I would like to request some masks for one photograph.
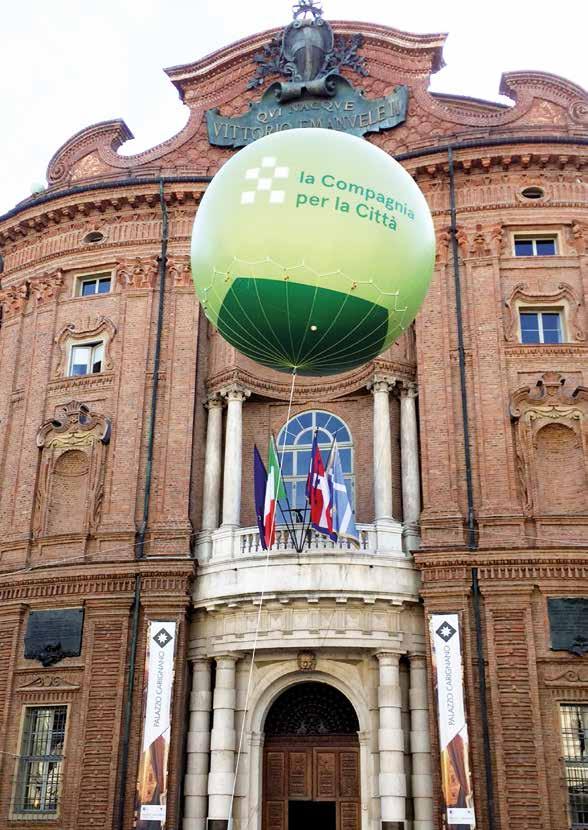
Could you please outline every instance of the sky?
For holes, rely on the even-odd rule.
[[[122,118],[136,137],[119,151],[129,155],[146,149],[176,134],[186,124],[187,112],[162,68],[191,62],[244,36],[290,22],[292,2],[288,0],[143,0],[101,0],[95,3],[79,0],[24,0],[16,3],[1,2],[0,47],[0,156],[4,161],[0,185],[0,214],[31,194],[32,186],[44,183],[47,165],[54,152],[76,132],[98,121]],[[487,4],[449,0],[413,0],[403,3],[386,0],[322,0],[326,19],[367,20],[414,33],[449,33],[444,53],[446,67],[432,78],[431,90],[500,101],[498,90],[502,72],[531,69],[552,72],[588,89],[588,64],[585,39],[587,13],[584,0],[571,0],[561,5],[534,0],[491,0]]]

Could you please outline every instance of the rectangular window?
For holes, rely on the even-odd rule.
[[[47,816],[57,813],[61,786],[65,730],[67,706],[55,706],[53,707],[32,707],[26,709],[17,773],[17,782],[13,812]]]
[[[80,345],[72,345],[71,350],[69,376],[80,376],[102,372],[102,367],[104,351],[104,344],[100,342]]]
[[[521,342],[525,344],[534,343],[555,344],[563,342],[563,330],[561,312],[557,310],[526,310],[520,310],[520,320]]]
[[[109,293],[111,289],[111,275],[107,273],[78,278],[76,286],[76,296],[90,296],[100,294]]]
[[[557,255],[556,236],[515,236],[514,241],[514,252],[516,257],[533,256],[553,256]]]
[[[568,794],[571,826],[574,830],[588,827],[588,705],[584,704],[576,705],[565,704],[560,706],[560,717],[563,746],[563,756]]]

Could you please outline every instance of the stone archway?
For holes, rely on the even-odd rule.
[[[359,724],[356,712],[348,699],[335,687],[323,682],[304,682],[289,687],[274,701],[266,717],[263,768],[263,830],[310,830],[313,826],[324,830],[360,830],[360,754],[358,736]]]

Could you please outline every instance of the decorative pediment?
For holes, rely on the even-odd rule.
[[[56,407],[54,418],[44,423],[37,433],[37,446],[42,447],[64,448],[69,447],[88,447],[99,441],[104,444],[109,444],[111,429],[111,422],[108,417],[91,412],[88,406],[73,399],[69,403]]]
[[[585,341],[585,333],[580,321],[579,311],[581,306],[580,300],[573,289],[568,283],[560,282],[554,292],[548,292],[530,289],[528,283],[517,283],[505,303],[507,311],[507,317],[505,329],[505,336],[507,341],[515,343],[518,339],[518,306],[552,306],[563,303],[567,309],[566,322],[572,339],[579,341]]]
[[[523,387],[511,394],[510,412],[511,418],[515,421],[526,416],[534,420],[542,418],[554,419],[571,417],[575,419],[584,418],[588,412],[588,387],[578,386],[573,392],[569,392],[565,377],[556,372],[545,372],[534,387]]]

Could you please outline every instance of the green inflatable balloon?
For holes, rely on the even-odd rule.
[[[432,275],[435,246],[433,224],[426,200],[409,174],[390,156],[365,140],[341,132],[315,128],[285,130],[262,138],[240,150],[217,173],[204,195],[195,220],[192,241],[192,270],[196,291],[207,317],[228,342],[258,363],[283,371],[320,376],[350,370],[376,357],[410,325],[423,301]]]

